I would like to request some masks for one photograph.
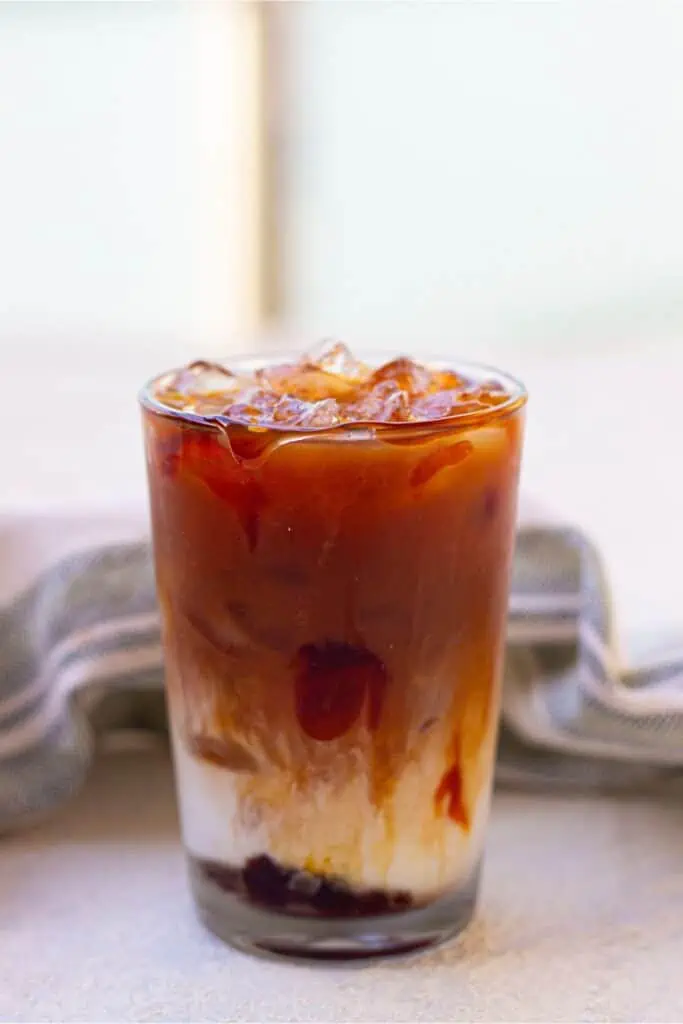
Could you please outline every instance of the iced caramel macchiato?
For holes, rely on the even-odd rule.
[[[416,951],[455,935],[473,911],[491,788],[525,396],[522,386],[494,370],[442,362],[424,365],[403,357],[386,361],[358,359],[338,342],[294,360],[251,360],[225,365],[198,362],[156,378],[142,393],[159,601],[162,615],[167,687],[182,827],[197,905],[210,929],[242,948],[310,959],[352,959]]]

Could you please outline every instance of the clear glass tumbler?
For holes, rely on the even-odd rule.
[[[350,425],[313,431],[251,428],[219,417],[169,409],[156,398],[154,381],[142,393],[158,592],[162,616],[167,690],[180,812],[193,892],[201,918],[212,931],[239,948],[311,960],[349,960],[416,952],[453,937],[469,922],[475,905],[495,756],[501,671],[525,400],[522,385],[490,368],[439,364],[477,379],[495,380],[507,397],[491,408],[476,407],[445,421]],[[268,364],[253,359],[240,370]]]

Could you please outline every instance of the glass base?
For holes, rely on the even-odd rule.
[[[361,965],[373,960],[414,956],[456,938],[471,921],[476,906],[479,870],[474,871],[467,884],[424,907],[376,916],[344,918],[294,916],[252,905],[233,893],[225,891],[207,877],[204,871],[189,858],[190,883],[200,920],[216,936],[239,950],[255,955],[279,958],[307,963],[320,962]]]

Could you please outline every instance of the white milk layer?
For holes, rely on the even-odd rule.
[[[420,758],[410,761],[396,782],[388,806],[379,811],[370,798],[367,778],[362,769],[342,783],[322,784],[304,798],[281,778],[274,776],[266,812],[251,800],[249,783],[242,773],[235,773],[190,755],[178,734],[174,738],[177,786],[183,834],[187,850],[194,856],[238,868],[250,858],[264,853],[285,867],[340,877],[353,887],[408,891],[417,897],[428,897],[467,880],[480,858],[489,805],[490,785],[488,765],[480,773],[482,781],[476,800],[468,800],[469,828],[451,819],[433,797],[444,768],[443,752],[429,747]],[[263,792],[263,780],[259,780],[259,792]]]

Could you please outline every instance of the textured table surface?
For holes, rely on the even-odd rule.
[[[186,888],[175,814],[171,769],[164,750],[103,753],[83,794],[58,816],[27,833],[0,839],[0,1019],[10,1021],[541,1021],[681,1022],[683,1011],[683,806],[666,800],[557,797],[503,793],[496,795],[480,917],[456,946],[412,962],[362,969],[305,968],[254,960],[222,946],[195,922]]]

